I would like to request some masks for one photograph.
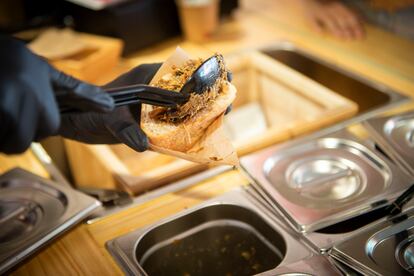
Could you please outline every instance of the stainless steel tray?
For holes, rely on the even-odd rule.
[[[395,91],[383,84],[346,69],[315,55],[306,49],[289,41],[284,41],[266,46],[260,49],[261,52],[299,72],[309,78],[313,80],[358,104],[359,109],[358,114],[351,119],[353,121],[367,118],[384,110],[408,100],[409,98]]]
[[[391,220],[382,221],[361,232],[340,244],[334,246],[332,250],[331,255],[340,261],[350,266],[364,275],[412,275],[414,272],[414,210],[411,208],[400,216]]]
[[[309,248],[300,243],[301,237],[268,212],[266,208],[243,189],[238,189],[216,198],[145,228],[137,230],[108,242],[106,247],[127,275],[164,275],[167,270],[169,275],[182,275],[186,272],[192,275],[215,275],[220,272],[236,273],[239,275],[260,273],[260,275],[280,275],[286,273],[298,273],[304,275],[340,275],[334,266],[326,258],[316,257]]]
[[[79,221],[101,205],[99,202],[91,198],[72,189],[50,181],[18,168],[16,168],[0,176],[0,274],[2,274],[27,257],[46,243]]]
[[[340,228],[332,229],[340,222],[359,224],[358,217],[363,214],[369,214],[361,220],[375,220],[382,217],[376,213],[371,211],[379,210],[393,199],[410,184],[410,178],[371,145],[344,129],[335,132],[310,139],[302,139],[270,148],[242,158],[241,165],[252,179],[256,189],[272,208],[299,232],[303,233],[319,251],[326,252],[336,243],[340,241],[357,229],[345,226],[343,232]],[[347,221],[353,218],[356,220]]]
[[[394,159],[409,173],[414,176],[414,111],[413,111],[391,116],[381,116],[367,120],[366,122],[367,128],[371,131],[378,142],[387,152]]]

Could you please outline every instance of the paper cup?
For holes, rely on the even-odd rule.
[[[219,20],[219,0],[177,0],[176,3],[177,3],[180,19],[181,27],[183,31],[185,38],[190,41],[197,42],[203,42],[209,40],[217,29]]]

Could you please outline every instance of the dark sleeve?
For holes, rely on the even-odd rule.
[[[33,123],[37,118],[34,103],[37,100],[30,94],[24,95],[24,91],[30,89],[21,82],[19,89],[16,83],[20,79],[28,78],[20,73],[19,66],[25,66],[17,59],[19,48],[25,47],[23,43],[15,39],[5,35],[0,34],[0,65],[0,152],[11,154],[22,153],[28,148],[35,137]]]
[[[31,109],[35,109],[33,103],[36,99],[31,98],[31,93],[24,97],[11,95],[14,94],[21,94],[12,87],[7,88],[3,84],[0,88],[0,152],[11,154],[22,153],[30,146],[31,142],[35,139],[35,135],[33,125],[37,118],[32,118],[37,113]],[[0,83],[1,81],[1,75],[0,77]]]

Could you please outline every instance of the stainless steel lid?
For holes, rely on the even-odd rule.
[[[282,151],[266,160],[263,167],[266,178],[278,191],[283,197],[291,202],[304,207],[319,209],[337,209],[344,205],[355,204],[355,202],[377,194],[387,188],[390,183],[390,169],[384,162],[364,146],[349,140],[334,138],[324,138]],[[367,183],[377,183],[371,186]],[[309,223],[304,217],[304,223]]]
[[[14,243],[18,242],[21,243],[30,238],[43,228],[49,221],[57,220],[65,212],[67,205],[67,197],[60,191],[43,185],[39,182],[20,178],[8,179],[0,182],[0,245]]]
[[[334,246],[331,253],[332,256],[352,267],[364,275],[412,275],[414,272],[414,213],[412,209],[396,218],[380,222],[362,232],[339,244]]]
[[[392,116],[379,117],[367,120],[366,125],[372,132],[375,138],[384,149],[411,174],[414,175],[414,111]]]
[[[34,233],[36,228],[38,227],[43,215],[41,207],[39,205],[29,201],[16,200],[18,201],[10,200],[0,200],[0,229],[2,229],[0,233],[0,245],[12,242],[19,240],[21,241],[27,239],[31,233]]]
[[[334,133],[309,140],[301,140],[297,142],[274,147],[241,159],[242,166],[275,204],[278,210],[300,232],[311,232],[355,216],[386,204],[388,199],[395,197],[397,192],[402,190],[409,185],[409,178],[377,151],[368,144],[345,130],[342,130]]]
[[[79,221],[96,208],[100,206],[99,202],[91,198],[76,191],[35,175],[24,170],[18,168],[10,171],[0,176],[0,274],[4,273],[44,244]]]

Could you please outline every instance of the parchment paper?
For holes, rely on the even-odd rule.
[[[226,136],[222,127],[224,113],[217,117],[217,118],[206,130],[203,136],[189,151],[185,152],[174,151],[156,146],[150,144],[150,148],[155,151],[160,153],[169,155],[195,162],[199,163],[216,165],[232,165],[234,166],[239,164],[239,162],[236,151],[227,136]],[[164,62],[152,80],[150,84],[154,84],[156,82],[163,76],[171,71],[171,65],[182,66],[190,57],[181,48],[177,47],[176,51]],[[151,107],[143,105],[143,113]]]

